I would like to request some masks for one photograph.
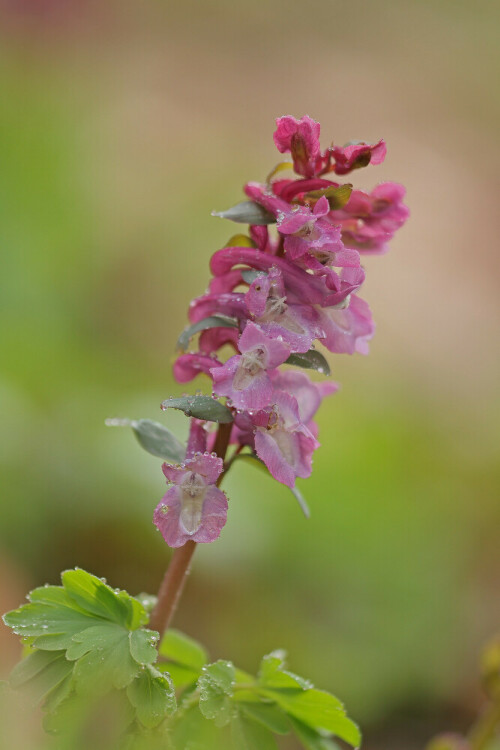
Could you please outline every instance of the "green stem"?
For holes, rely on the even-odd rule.
[[[157,597],[157,603],[151,615],[148,627],[159,632],[161,637],[170,624],[175,613],[189,572],[190,565],[196,546],[196,542],[190,540],[181,547],[177,548],[174,552],[159,589]],[[220,424],[217,433],[214,446],[214,452],[224,461],[231,433],[232,423],[228,424]],[[218,479],[217,486],[219,486],[226,472],[224,471]]]
[[[470,731],[469,740],[471,750],[486,750],[490,741],[494,739],[497,729],[500,724],[500,695],[495,702],[490,704],[489,706]]]

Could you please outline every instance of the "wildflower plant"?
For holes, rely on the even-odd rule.
[[[162,410],[179,409],[189,418],[189,436],[186,446],[163,424],[146,420],[108,420],[109,424],[131,426],[142,447],[165,462],[161,467],[169,488],[153,512],[153,522],[174,553],[157,595],[133,597],[80,569],[63,572],[61,586],[44,586],[29,593],[29,602],[4,616],[4,622],[22,637],[26,653],[9,678],[12,688],[27,688],[42,704],[48,730],[63,732],[78,705],[91,706],[112,696],[124,704],[124,719],[117,730],[116,745],[126,747],[276,749],[275,735],[292,734],[308,750],[328,750],[338,738],[354,748],[360,746],[360,730],[347,716],[339,700],[289,671],[279,650],[264,657],[256,677],[239,670],[229,661],[210,662],[204,647],[170,627],[196,545],[215,542],[230,517],[230,502],[219,485],[241,458],[248,457],[294,493],[306,515],[310,512],[295,482],[311,475],[313,454],[319,446],[315,416],[323,400],[339,389],[332,380],[312,380],[308,372],[330,377],[330,366],[323,350],[336,354],[366,353],[375,328],[368,305],[359,294],[365,277],[362,255],[381,254],[408,215],[402,186],[391,182],[381,183],[368,194],[343,179],[363,167],[380,164],[387,154],[384,140],[372,145],[362,142],[320,149],[320,124],[306,116],[299,120],[288,116],[278,119],[274,139],[278,151],[291,157],[274,167],[264,183],[249,182],[245,187],[246,200],[215,215],[249,227],[247,234],[237,233],[210,260],[211,279],[207,292],[190,302],[189,325],[180,335],[173,375],[180,384],[189,383],[201,374],[210,380],[211,392],[166,398]]]

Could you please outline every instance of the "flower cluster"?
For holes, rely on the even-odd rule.
[[[249,201],[221,215],[250,225],[248,236],[238,235],[213,255],[210,265],[213,276],[208,291],[190,304],[189,319],[200,331],[198,351],[180,354],[174,365],[174,376],[183,384],[202,372],[211,378],[214,397],[225,397],[234,417],[230,440],[239,452],[245,445],[264,463],[274,478],[293,489],[297,477],[304,478],[311,474],[312,454],[319,445],[314,417],[323,397],[336,391],[336,383],[315,383],[302,371],[281,368],[285,363],[325,371],[317,362],[326,361],[314,348],[316,340],[332,353],[366,353],[374,328],[369,306],[358,294],[365,277],[360,254],[385,253],[390,239],[407,218],[403,187],[391,182],[381,183],[370,194],[330,179],[327,175],[343,176],[362,166],[381,164],[387,151],[383,140],[373,145],[357,143],[320,149],[320,125],[306,115],[300,121],[290,116],[279,118],[273,140],[281,153],[291,153],[292,163],[278,164],[265,184],[250,182],[244,188]],[[167,480],[174,484],[155,511],[155,522],[169,545],[179,546],[189,539],[205,543],[217,538],[225,521],[227,501],[215,484],[223,469],[223,460],[205,452],[211,436],[189,440],[202,446],[198,452],[190,449],[184,466],[163,465]],[[290,166],[299,177],[281,179],[277,175]],[[204,427],[195,420],[191,432],[198,435]],[[223,362],[220,350],[235,352]]]

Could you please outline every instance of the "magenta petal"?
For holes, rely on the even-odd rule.
[[[266,304],[271,285],[271,281],[270,276],[261,273],[250,286],[248,291],[245,296],[245,302],[249,312],[258,317],[262,315],[266,308]]]
[[[290,115],[276,119],[277,128],[273,136],[275,143],[280,153],[291,152],[293,158],[295,171],[299,174],[306,176],[314,176],[316,160],[320,153],[320,145],[319,141],[320,131],[320,125],[307,115],[298,120]]]
[[[189,459],[193,457],[196,453],[204,453],[207,449],[207,440],[208,436],[207,431],[205,428],[206,422],[193,418],[190,421],[190,425],[189,434],[186,452],[186,458]]]
[[[193,353],[180,355],[175,362],[173,366],[173,373],[176,380],[180,383],[188,382],[201,373],[209,375],[212,368],[220,366],[219,360],[215,357],[199,353]]]
[[[229,397],[237,409],[260,409],[268,405],[274,391],[269,377],[264,369],[254,375],[248,376],[244,382],[244,387],[238,387],[238,382],[235,383],[243,357],[237,354],[221,367],[214,371],[214,392],[221,396]]]
[[[220,490],[214,486],[207,487],[203,504],[201,525],[192,537],[193,540],[198,543],[209,543],[215,541],[219,536],[226,522],[227,516],[228,503],[226,495]]]
[[[239,340],[239,348],[242,353],[246,353],[258,348],[265,350],[266,354],[266,369],[273,369],[283,363],[287,359],[290,354],[290,347],[282,341],[272,338],[264,333],[261,328],[253,323],[249,322],[246,326]]]
[[[193,300],[190,305],[189,314],[189,318],[191,322],[197,322],[205,318],[215,314],[220,314],[239,319],[247,317],[246,307],[244,303],[244,293],[209,293]]]
[[[227,344],[231,345],[236,349],[239,336],[239,330],[235,328],[218,327],[205,330],[200,334],[199,343],[199,347],[201,352],[212,355],[215,352],[221,347]]]
[[[299,231],[310,221],[314,221],[315,218],[309,208],[305,207],[295,207],[280,215],[277,224],[277,228],[281,234],[293,234]]]
[[[330,210],[330,206],[327,198],[323,195],[319,199],[314,207],[313,212],[316,218],[322,217],[327,215]]]

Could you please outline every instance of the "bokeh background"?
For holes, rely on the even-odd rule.
[[[325,404],[319,416],[321,441],[312,478],[299,484],[313,511],[307,523],[287,490],[248,466],[229,476],[230,516],[219,542],[199,550],[176,624],[207,644],[213,657],[231,658],[243,668],[256,669],[260,656],[278,646],[289,650],[291,667],[339,695],[365,731],[365,750],[418,749],[438,729],[466,727],[482,700],[476,669],[482,642],[500,629],[498,463],[498,280],[499,68],[499,6],[485,0],[309,1],[305,3],[213,0],[207,2],[2,0],[0,10],[1,407],[0,610],[18,606],[29,587],[58,580],[59,570],[79,565],[134,593],[157,590],[170,553],[151,523],[152,511],[165,489],[159,461],[141,451],[130,432],[105,428],[106,416],[149,417],[185,433],[182,414],[160,414],[160,400],[183,389],[172,381],[171,365],[176,337],[185,324],[188,301],[207,287],[209,257],[235,230],[209,213],[237,202],[246,179],[262,179],[279,159],[272,140],[275,116],[307,113],[322,123],[323,142],[387,139],[387,162],[352,175],[361,188],[389,178],[406,184],[412,216],[384,258],[367,258],[366,297],[379,327],[369,357],[330,357],[334,376],[343,389]],[[19,656],[18,641],[1,626],[0,677]]]

